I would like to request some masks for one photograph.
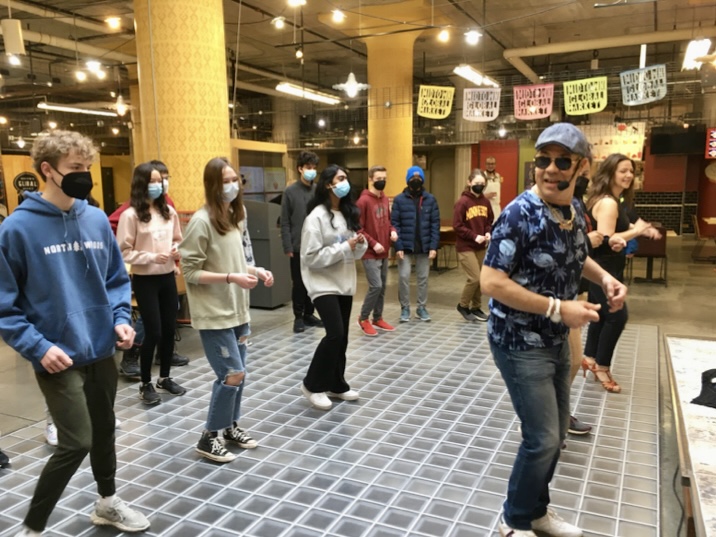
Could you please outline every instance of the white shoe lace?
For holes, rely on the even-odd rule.
[[[227,451],[222,440],[218,436],[211,439],[211,452],[220,455],[224,455]]]

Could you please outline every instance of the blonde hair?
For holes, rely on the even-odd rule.
[[[33,167],[44,180],[46,180],[41,170],[41,164],[46,161],[56,170],[59,160],[73,152],[81,158],[85,160],[94,160],[97,154],[97,150],[91,139],[77,132],[62,130],[54,130],[50,132],[43,133],[36,138],[31,149],[31,157],[33,161]]]

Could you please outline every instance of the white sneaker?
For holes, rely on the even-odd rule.
[[[57,446],[58,444],[57,429],[55,424],[49,421],[46,425],[45,431],[44,433],[47,444],[51,446]]]
[[[332,398],[337,398],[346,401],[354,401],[359,399],[359,392],[355,390],[350,390],[340,393],[326,392],[327,397]]]
[[[546,514],[542,517],[532,521],[532,528],[535,530],[546,533],[553,537],[583,537],[583,531],[579,528],[567,522],[557,515],[552,509],[548,508]]]
[[[332,406],[332,402],[328,398],[324,392],[319,393],[315,393],[311,392],[307,389],[303,383],[301,383],[301,390],[304,396],[308,399],[312,406],[318,409],[323,410],[330,410]]]
[[[503,518],[500,518],[500,521],[498,525],[499,533],[501,537],[537,537],[535,533],[531,530],[518,530],[512,528],[506,524]]]
[[[141,532],[149,529],[150,524],[145,515],[130,507],[123,501],[119,498],[115,497],[112,507],[106,508],[101,506],[99,501],[96,502],[94,511],[90,514],[90,518],[93,524],[104,526],[113,526],[124,532]]]

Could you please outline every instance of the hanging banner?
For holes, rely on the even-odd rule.
[[[705,159],[716,159],[716,128],[708,128],[706,134]]]
[[[607,76],[563,82],[565,111],[569,116],[584,115],[600,112],[605,109],[607,102]]]
[[[431,119],[443,119],[449,116],[452,108],[455,87],[428,86],[420,85],[419,96],[417,108],[417,115],[423,117]]]
[[[514,115],[516,119],[523,120],[529,120],[545,118],[550,116],[553,110],[554,88],[554,84],[545,84],[526,86],[516,86],[513,88],[514,104]]]
[[[643,151],[645,140],[646,122],[622,122],[616,123],[584,125],[579,127],[584,134],[591,146],[594,162],[601,162],[612,153],[621,153],[634,160],[643,160]]]
[[[501,88],[464,88],[463,105],[463,117],[465,120],[479,122],[487,122],[495,120],[499,114]]]
[[[622,96],[623,104],[629,106],[634,106],[654,102],[663,99],[667,93],[666,64],[659,64],[640,69],[625,71],[620,73]]]

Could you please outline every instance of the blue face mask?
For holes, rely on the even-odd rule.
[[[303,172],[303,178],[307,181],[312,182],[316,177],[317,173],[315,169],[305,169]]]
[[[148,186],[148,192],[149,196],[152,200],[156,200],[160,196],[162,195],[163,191],[163,183],[150,183]]]
[[[349,193],[351,188],[350,184],[348,180],[343,180],[334,186],[333,189],[334,194],[339,198],[343,198]]]

